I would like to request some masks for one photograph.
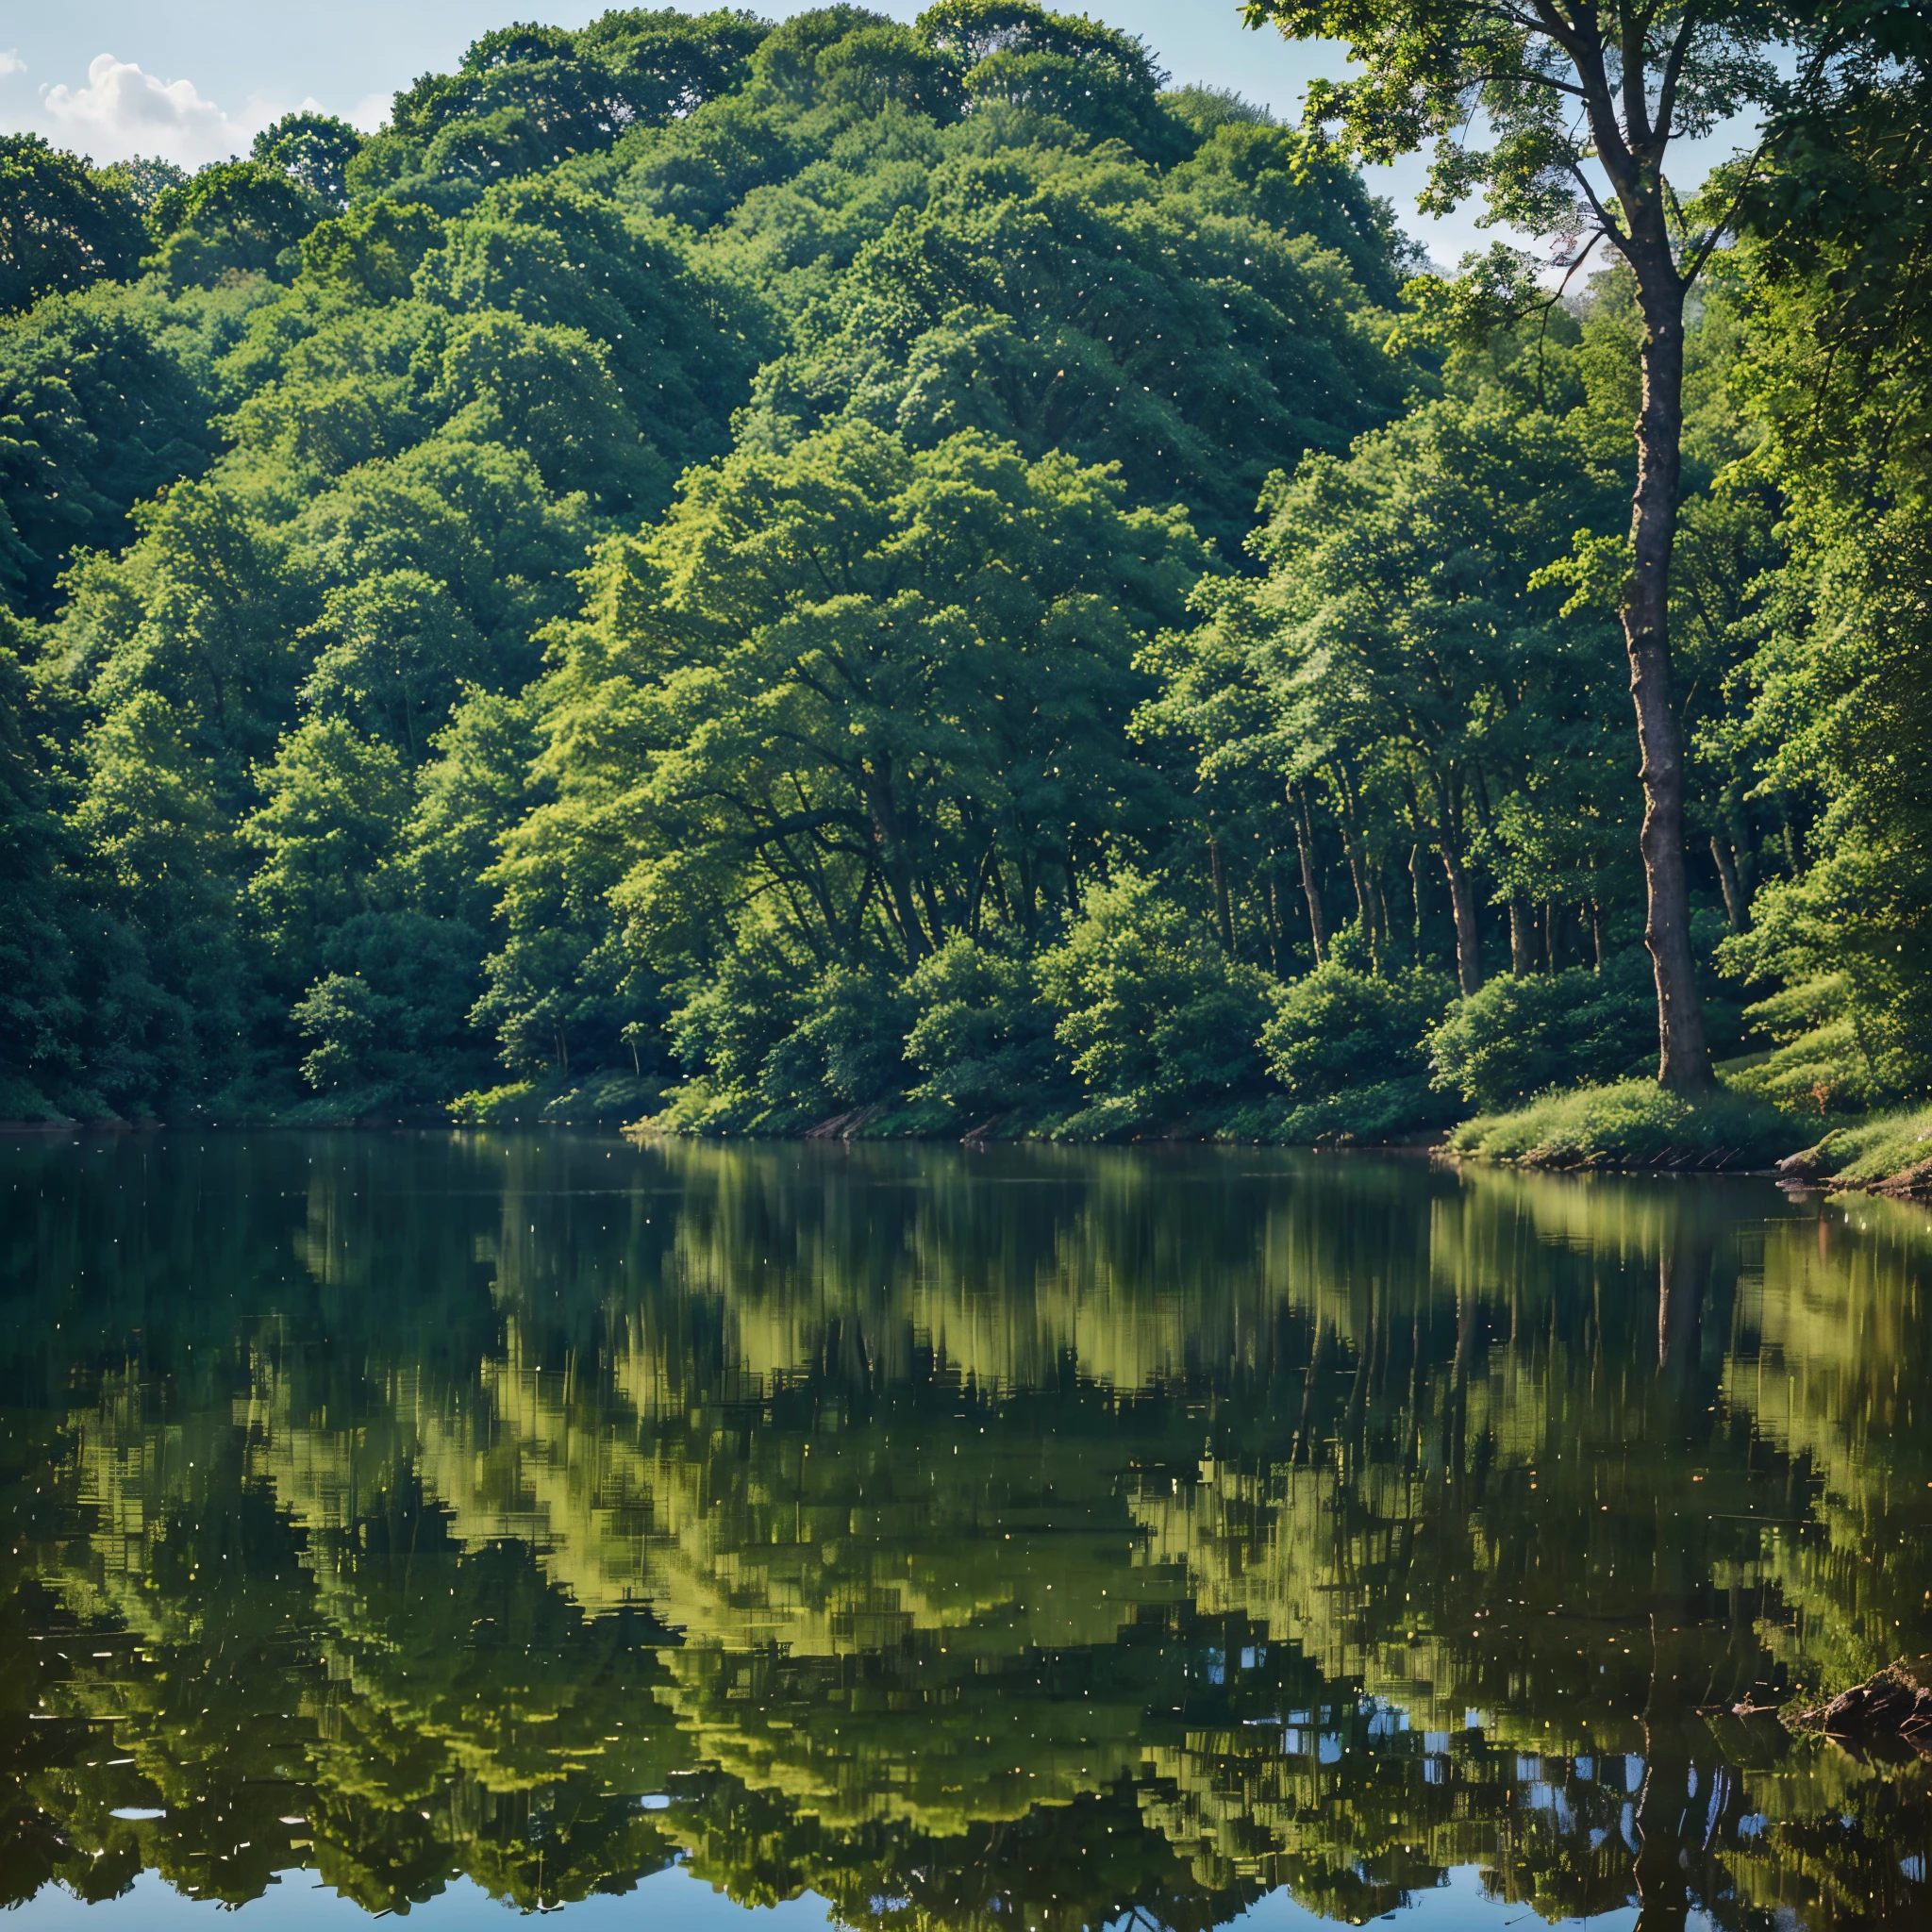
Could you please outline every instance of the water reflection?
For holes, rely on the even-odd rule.
[[[1257,1153],[626,1146],[596,1138],[475,1136],[26,1141],[0,1150],[8,1318],[0,1341],[0,1898],[113,1897],[146,1869],[194,1898],[246,1901],[295,1864],[377,1912],[431,1897],[458,1874],[525,1908],[623,1890],[675,1859],[747,1904],[818,1892],[853,1926],[1060,1932],[1139,1918],[1186,1932],[1226,1922],[1272,1889],[1349,1922],[1397,1909],[1459,1867],[1547,1920],[1640,1906],[1642,1926],[1927,1924],[1931,1808],[1919,1765],[1867,1764],[1731,1707],[1833,1690],[1932,1644],[1932,1364],[1920,1307],[1932,1225],[1912,1208],[1792,1202],[1758,1182],[1585,1180]]]

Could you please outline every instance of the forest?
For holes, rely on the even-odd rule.
[[[0,143],[0,1119],[141,1122],[649,1121],[667,1132],[1376,1141],[1424,1135],[1572,1089],[1718,1096],[1787,1153],[1932,1089],[1932,28],[1888,5],[1628,8],[1607,71],[1628,83],[1627,149],[1571,126],[1547,47],[1476,3],[1446,53],[1413,7],[1254,0],[1258,29],[1352,36],[1363,78],[1313,92],[1302,123],[1168,76],[1140,40],[1027,0],[941,0],[911,25],[845,4],[791,16],[613,10],[579,31],[513,24],[398,94],[380,132],[293,113],[229,163],[92,162],[21,134]],[[1356,165],[1439,141],[1429,192],[1557,243],[1435,269]],[[1647,155],[1745,112],[1757,150],[1673,190]],[[1474,103],[1495,144],[1455,143]]]

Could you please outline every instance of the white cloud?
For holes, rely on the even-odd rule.
[[[61,84],[42,88],[41,100],[43,130],[62,145],[89,153],[97,163],[108,163],[138,153],[157,155],[190,166],[246,151],[252,126],[233,119],[186,79],[164,82],[134,64],[102,53],[90,63],[87,85],[76,90]]]
[[[26,63],[21,57],[16,49],[0,50],[0,76],[8,76],[26,72]]]
[[[374,133],[389,123],[394,95],[388,92],[372,92],[359,101],[345,116],[349,123],[363,133]]]

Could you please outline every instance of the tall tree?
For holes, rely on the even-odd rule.
[[[1641,400],[1635,428],[1639,461],[1621,606],[1641,755],[1645,808],[1641,841],[1647,881],[1646,942],[1654,962],[1658,1006],[1661,1085],[1692,1091],[1713,1080],[1693,970],[1686,854],[1684,736],[1672,685],[1668,618],[1671,565],[1680,491],[1686,298],[1725,229],[1728,210],[1693,224],[1664,170],[1673,142],[1706,135],[1732,115],[1764,109],[1786,94],[1774,55],[1800,44],[1813,72],[1873,8],[1738,0],[1245,0],[1249,25],[1275,24],[1290,38],[1329,37],[1345,42],[1361,78],[1311,86],[1306,112],[1314,124],[1340,123],[1346,143],[1378,162],[1435,142],[1424,209],[1443,213],[1481,186],[1492,221],[1554,241],[1557,264],[1572,268],[1602,240],[1630,266],[1643,324]],[[1457,292],[1466,315],[1495,314],[1534,299],[1533,267],[1525,257],[1494,250],[1468,268]],[[1468,139],[1473,127],[1487,127],[1492,144],[1481,149]]]
[[[139,208],[123,183],[93,174],[78,157],[55,150],[38,134],[0,135],[0,313],[25,308],[45,292],[72,292],[97,279],[123,277],[132,270],[147,244]]]

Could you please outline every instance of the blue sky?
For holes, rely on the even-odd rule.
[[[0,13],[0,128],[37,131],[102,163],[139,152],[194,165],[245,150],[254,132],[291,108],[315,105],[372,129],[385,118],[391,94],[424,71],[449,69],[478,34],[522,17],[575,27],[605,9],[605,0],[332,0],[322,6],[264,0],[42,0]],[[1143,37],[1176,80],[1229,87],[1291,119],[1309,77],[1345,72],[1340,49],[1331,43],[1291,44],[1274,33],[1245,31],[1233,0],[1060,0]],[[1421,166],[1411,161],[1371,174],[1375,191],[1391,196],[1402,223],[1445,267],[1487,241],[1470,208],[1441,222],[1424,222],[1414,210]],[[882,10],[910,20],[920,0],[872,0]],[[749,1],[770,15],[799,10],[786,0]],[[1694,179],[1697,169],[1680,165],[1673,173]],[[1707,143],[1714,160],[1729,142]]]
[[[601,11],[608,0],[560,0],[534,8],[530,0],[343,0],[319,7],[228,0],[69,0],[65,3],[5,9],[12,24],[0,27],[10,70],[0,77],[0,109],[9,125],[92,141],[102,161],[165,140],[188,161],[224,157],[267,117],[309,99],[370,126],[386,112],[390,94],[426,69],[449,69],[477,34],[530,13],[559,25],[578,25]],[[1247,32],[1229,0],[1086,0],[1109,24],[1143,35],[1178,80],[1230,86],[1291,114],[1309,75],[1341,67],[1332,48],[1292,46],[1275,34]],[[872,0],[880,9],[908,20],[918,12],[917,0]],[[758,10],[783,16],[798,7],[769,0]],[[103,56],[113,56],[113,67],[89,72]]]

